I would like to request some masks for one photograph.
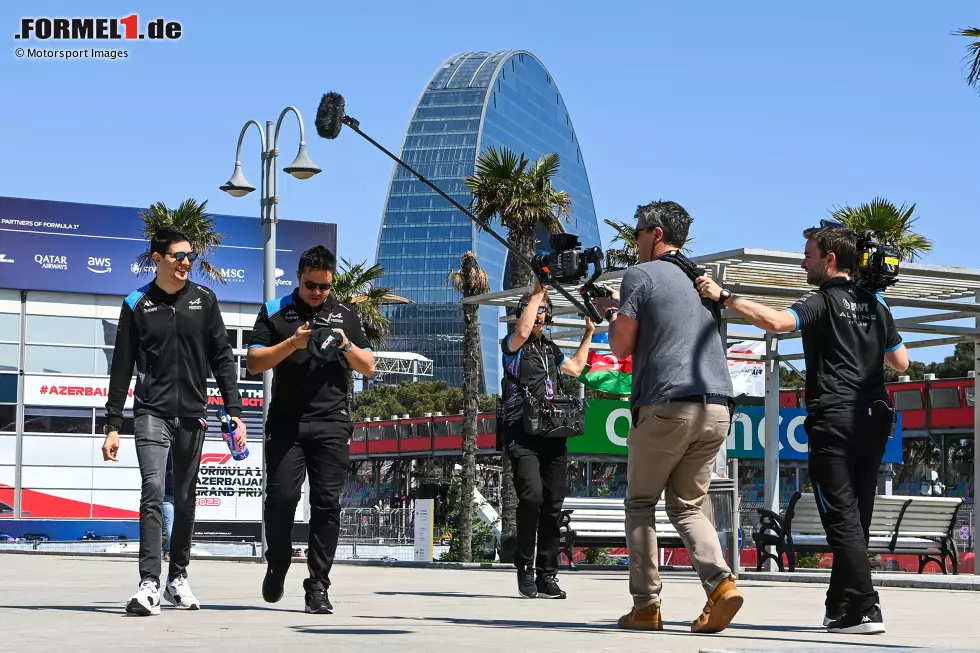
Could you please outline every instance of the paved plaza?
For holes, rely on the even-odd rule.
[[[563,572],[559,578],[571,597],[564,601],[517,599],[514,574],[504,570],[468,570],[336,565],[331,592],[335,615],[308,615],[303,612],[302,562],[292,567],[283,601],[268,606],[260,598],[263,564],[194,559],[189,569],[192,585],[204,605],[200,612],[175,611],[166,604],[160,617],[126,616],[122,605],[138,584],[135,559],[11,554],[0,554],[0,647],[9,651],[220,650],[229,652],[287,650],[405,651],[631,651],[872,650],[980,649],[980,592],[886,587],[880,588],[888,634],[873,637],[829,635],[820,625],[825,585],[751,580],[740,581],[747,602],[730,629],[716,636],[693,636],[688,627],[705,602],[701,587],[691,574],[667,574],[664,598],[665,631],[640,633],[618,630],[616,620],[630,605],[625,572]]]

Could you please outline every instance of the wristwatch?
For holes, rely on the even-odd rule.
[[[349,339],[346,344],[342,349],[342,353],[347,353],[351,351],[353,346],[352,342]]]
[[[612,321],[612,317],[619,311],[617,310],[619,309],[611,308],[606,311],[605,316],[604,316],[606,321],[608,322]]]
[[[720,293],[719,303],[724,306],[727,300],[732,297],[732,292],[726,289],[722,289]]]

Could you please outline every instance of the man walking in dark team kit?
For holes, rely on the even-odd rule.
[[[195,515],[196,486],[206,427],[207,373],[209,367],[218,383],[226,409],[238,427],[237,437],[243,445],[246,439],[245,425],[240,421],[241,401],[237,381],[239,371],[215,295],[210,289],[189,281],[189,274],[196,255],[185,232],[163,227],[150,242],[152,257],[158,269],[155,280],[130,294],[122,303],[115,341],[106,407],[107,419],[103,449],[104,461],[118,461],[123,411],[135,363],[137,380],[134,392],[135,448],[142,479],[139,557],[140,587],[127,604],[126,611],[140,615],[160,614],[160,580],[162,545],[162,511],[169,454],[173,456],[173,487],[174,515],[168,577],[163,597],[179,608],[200,609],[200,604],[186,580]]]
[[[348,369],[369,377],[374,373],[375,361],[364,334],[360,318],[352,306],[339,302],[332,293],[336,262],[334,254],[324,246],[315,246],[302,253],[297,270],[298,288],[291,294],[267,303],[260,309],[249,344],[247,366],[251,375],[275,368],[266,434],[266,457],[267,481],[264,513],[267,541],[267,571],[262,587],[263,599],[272,603],[281,600],[292,555],[292,526],[305,475],[309,471],[311,512],[308,564],[309,578],[304,580],[306,613],[332,613],[333,607],[328,598],[329,578],[340,531],[340,497],[347,472],[352,432],[348,402]],[[316,345],[325,356],[315,358],[309,350]],[[325,338],[332,328],[340,338],[330,341]]]
[[[903,372],[908,366],[908,355],[886,302],[879,296],[857,284],[849,277],[855,266],[856,234],[841,227],[807,228],[804,267],[808,283],[819,286],[785,310],[779,311],[731,294],[706,277],[697,280],[701,295],[720,300],[755,326],[776,333],[801,330],[806,364],[806,397],[808,416],[804,424],[809,439],[809,466],[821,519],[834,557],[823,622],[831,633],[874,634],[885,632],[878,594],[873,588],[867,547],[879,469],[892,426],[893,411],[885,388],[883,363]]]

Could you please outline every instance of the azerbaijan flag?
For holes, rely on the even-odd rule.
[[[623,396],[631,394],[632,382],[632,368],[631,357],[622,360],[609,352],[599,352],[594,350],[589,352],[585,369],[578,380],[588,387],[604,392]]]

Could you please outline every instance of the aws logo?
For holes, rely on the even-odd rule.
[[[111,258],[105,257],[88,257],[87,269],[92,272],[98,274],[102,274],[111,272]]]
[[[230,453],[225,454],[219,453],[204,453],[201,457],[201,464],[210,464],[225,465],[232,457]]]

